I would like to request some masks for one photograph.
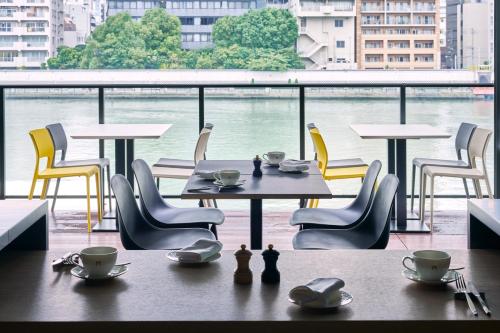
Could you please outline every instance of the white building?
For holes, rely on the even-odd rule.
[[[45,63],[48,58],[56,55],[57,47],[63,43],[63,0],[0,0],[0,68],[40,68],[41,64]]]
[[[86,40],[90,35],[91,31],[91,19],[92,15],[90,9],[90,5],[87,3],[83,4],[67,1],[64,5],[64,45],[71,47],[84,44]]]
[[[299,26],[299,37],[297,41],[297,51],[303,60],[307,69],[354,69],[357,67],[355,59],[356,36],[355,35],[355,21],[356,11],[355,0],[290,0],[290,10],[297,18]]]

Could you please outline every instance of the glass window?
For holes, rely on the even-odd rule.
[[[196,33],[195,35],[194,33],[194,42],[199,42],[200,40],[200,34]]]
[[[205,9],[206,9],[208,5],[206,1],[201,1],[200,4],[200,8]]]
[[[167,9],[171,9],[172,7],[172,2],[170,1],[166,1],[166,3],[165,4]]]
[[[193,2],[189,1],[187,2],[185,2],[185,8],[190,9],[194,8],[193,7]]]
[[[123,3],[123,8],[125,9],[129,9],[130,7],[130,2],[126,1],[124,2]]]
[[[121,1],[117,1],[116,4],[116,8],[119,9],[123,9],[123,2]]]
[[[213,9],[214,7],[214,2],[210,1],[208,3],[208,7],[209,9]]]
[[[228,2],[226,1],[222,1],[221,4],[221,8],[226,9],[228,8]]]
[[[195,9],[196,9],[200,8],[200,4],[199,1],[194,1],[193,6]]]
[[[182,25],[194,25],[194,18],[192,17],[179,17],[181,24]]]
[[[137,4],[137,8],[139,9],[143,9],[144,7],[144,2],[142,1],[138,1]]]
[[[216,1],[215,3],[214,1],[214,8],[217,9],[221,8],[221,2],[220,1]]]
[[[10,22],[0,22],[0,31],[4,32],[8,32],[12,31],[12,23]]]
[[[344,21],[341,19],[335,19],[335,27],[340,28],[338,27],[343,27],[344,25]]]
[[[345,48],[345,41],[337,41],[336,43],[336,47],[339,48]]]
[[[201,42],[206,42],[208,41],[208,37],[207,34],[201,34]],[[0,41],[1,43],[1,39]]]
[[[110,9],[114,9],[116,8],[116,4],[115,1],[109,1],[109,7]]]
[[[137,3],[135,1],[131,1],[133,2],[130,2],[130,8],[133,9],[137,9]]]
[[[228,6],[228,8],[233,9],[235,8],[235,2],[231,1],[229,1]]]
[[[193,34],[186,34],[186,41],[188,42],[192,42],[193,40]]]
[[[241,2],[242,8],[247,9],[249,8],[249,3],[247,2]]]
[[[251,1],[250,3],[250,7],[251,9],[255,9],[256,7],[256,2],[255,1]]]

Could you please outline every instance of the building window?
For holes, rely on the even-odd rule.
[[[0,32],[11,32],[12,30],[12,23],[10,22],[0,22]]]
[[[336,41],[336,47],[339,48],[345,48],[345,41]]]
[[[192,17],[179,17],[181,24],[182,25],[194,25],[194,18]]]
[[[344,20],[340,19],[335,19],[335,27],[338,28],[343,27],[344,25]]]
[[[15,51],[0,51],[0,61],[5,62],[13,62],[15,57],[17,56],[17,52]]]
[[[307,19],[306,17],[302,17],[300,20],[300,27],[302,28],[306,28],[307,26]]]
[[[208,3],[205,1],[201,1],[200,4],[200,8],[203,9],[207,9],[208,7]]]
[[[217,21],[218,17],[201,17],[200,25],[213,25]]]

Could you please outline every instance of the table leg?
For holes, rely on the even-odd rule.
[[[250,199],[250,233],[251,249],[257,250],[262,249],[262,199]]]
[[[388,174],[396,174],[395,169],[396,171],[395,164],[395,140],[393,139],[388,139]],[[393,202],[393,209],[391,209],[391,218],[395,220],[395,209],[396,205],[395,204],[395,199]]]
[[[133,171],[132,166],[131,166],[134,159],[134,140],[132,139],[127,139],[126,142],[126,167],[125,165],[126,172],[126,176],[132,188],[133,190],[134,188],[134,175]]]
[[[115,174],[120,174],[125,176],[126,174],[126,164],[125,157],[126,159],[125,148],[125,140],[121,139],[116,139],[115,142]]]

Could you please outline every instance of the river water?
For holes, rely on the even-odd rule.
[[[207,157],[211,159],[250,159],[271,150],[282,150],[291,158],[299,158],[299,102],[297,98],[223,98],[208,95],[205,104],[205,120],[215,125],[208,147]],[[75,95],[65,98],[22,98],[8,95],[6,101],[7,195],[27,195],[34,166],[34,151],[28,135],[29,130],[54,122],[62,122],[69,135],[73,129],[83,128],[98,121],[98,109],[97,98],[79,98]],[[386,174],[387,144],[385,140],[361,140],[348,126],[354,123],[397,123],[399,119],[399,99],[344,98],[307,98],[306,103],[306,123],[315,122],[325,137],[331,159],[360,157],[368,162],[379,158],[385,165],[382,173]],[[171,129],[160,140],[137,140],[135,156],[153,164],[159,157],[192,158],[197,137],[198,117],[198,100],[189,98],[111,98],[106,100],[106,123],[172,123]],[[440,127],[454,135],[462,121],[472,122],[489,129],[493,128],[493,102],[474,99],[433,99],[420,98],[407,100],[407,123],[424,123]],[[416,156],[422,157],[454,159],[454,136],[450,139],[416,140],[408,142],[408,174],[411,175],[411,159]],[[95,140],[69,140],[68,159],[96,158],[99,146]],[[330,186],[334,194],[355,194],[359,188],[359,180],[330,181]],[[464,194],[461,181],[442,179],[437,181],[436,194]],[[83,194],[85,188],[82,180],[63,180],[61,193],[74,194]],[[163,194],[179,194],[185,182],[174,180],[164,180],[161,189]],[[296,200],[268,200],[265,207],[269,209],[290,209],[296,207]],[[249,203],[236,201],[221,204],[227,208],[247,207]],[[113,160],[114,150],[113,142],[106,142],[106,155]],[[487,163],[492,181],[492,143],[490,143]],[[308,159],[313,157],[310,139],[306,134],[306,150]],[[322,205],[329,206],[328,199]],[[179,205],[193,205],[185,202]]]

